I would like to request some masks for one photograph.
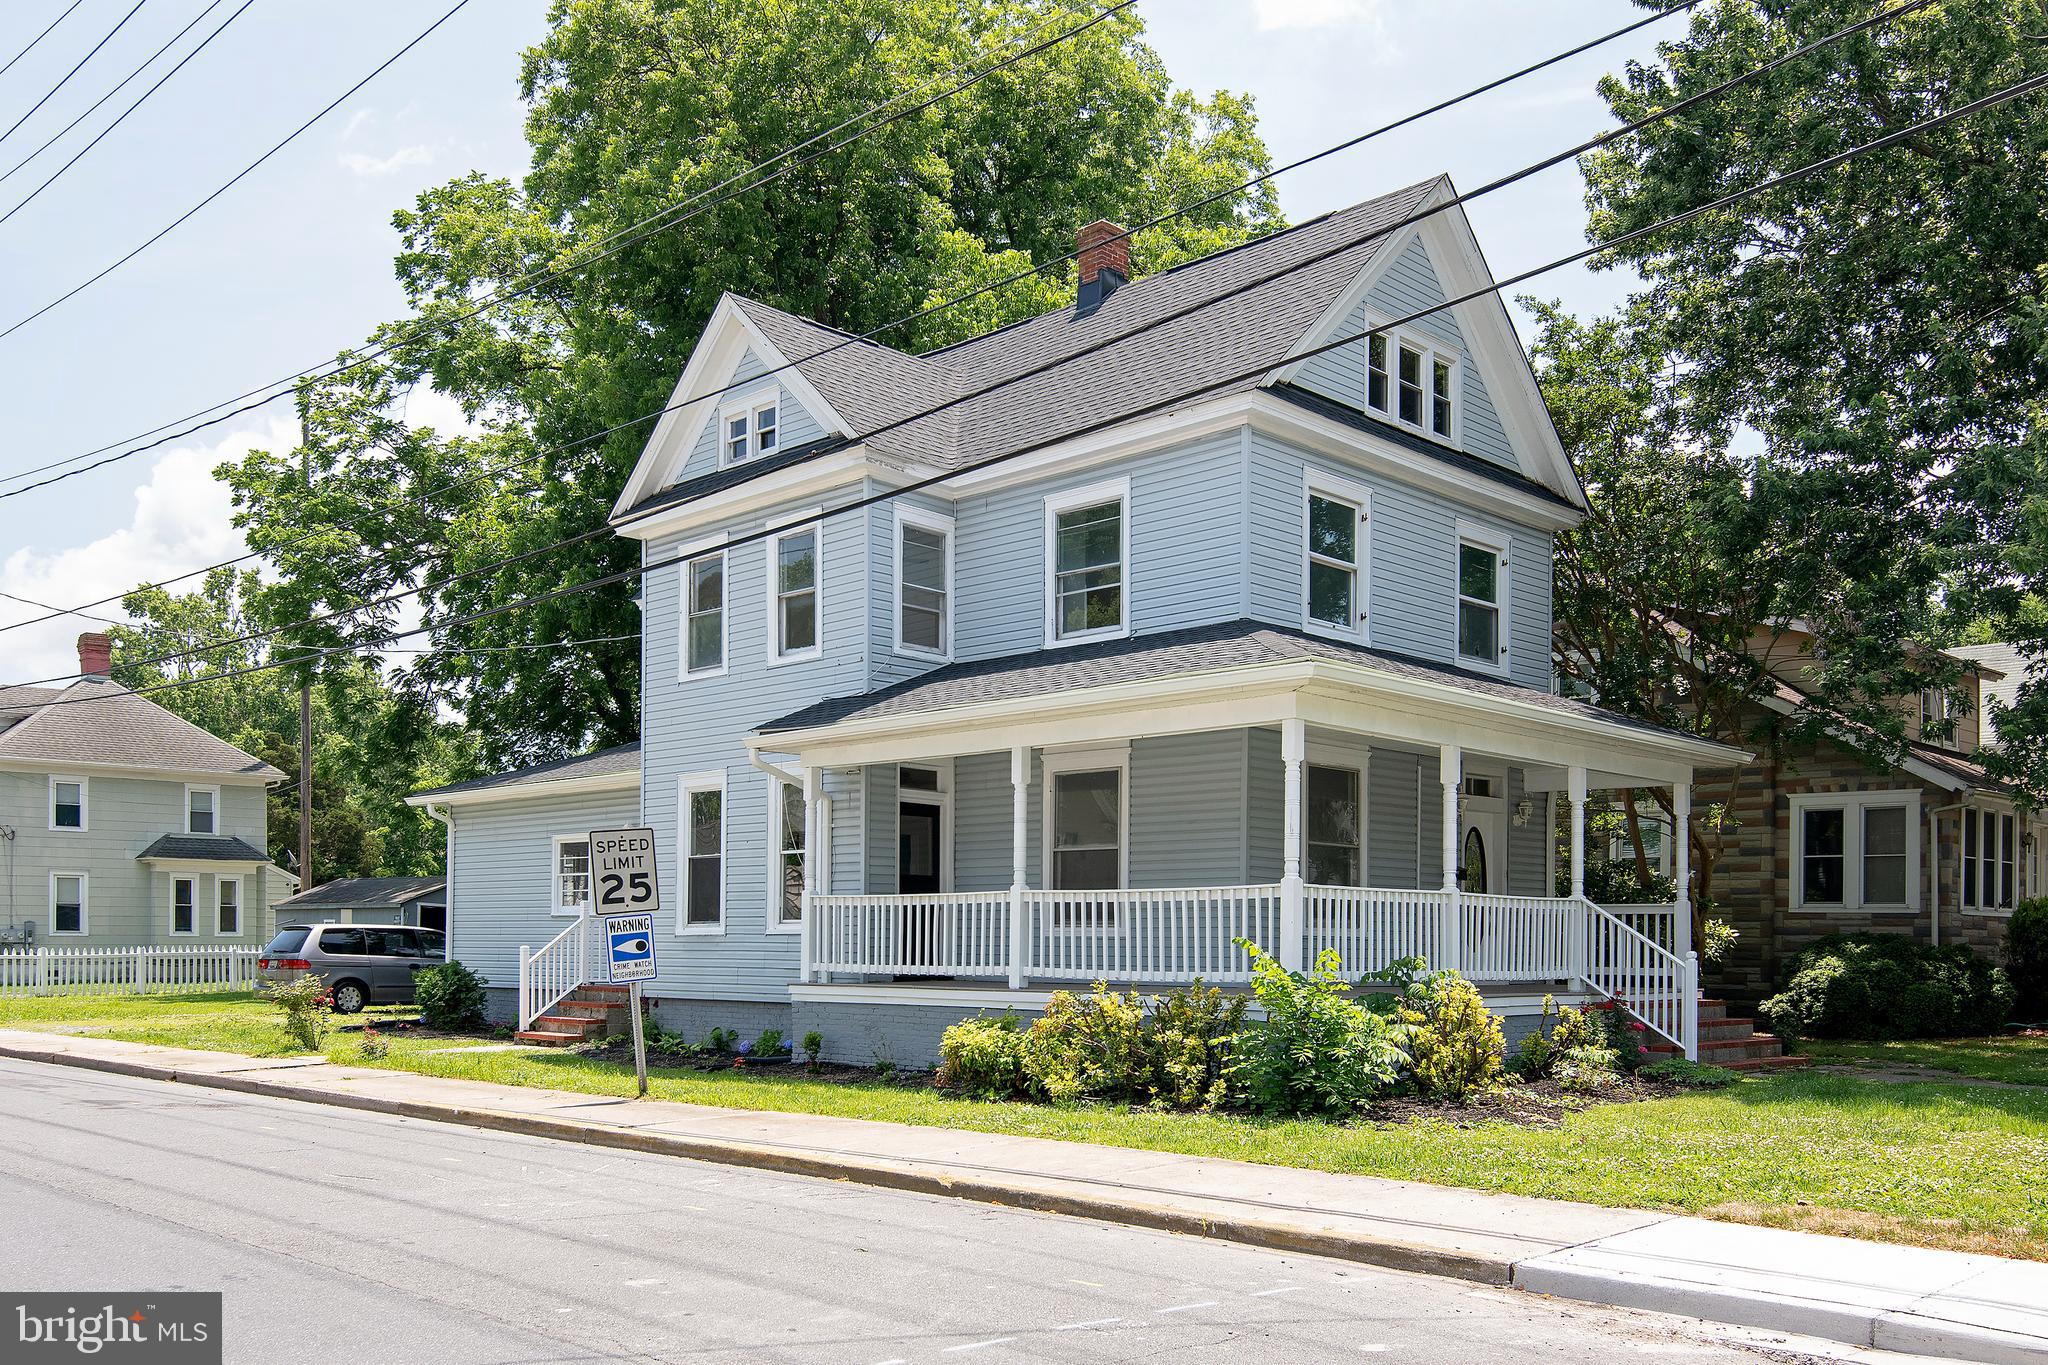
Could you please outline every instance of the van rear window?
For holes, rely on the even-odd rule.
[[[310,931],[309,927],[298,926],[284,928],[277,934],[264,950],[265,954],[290,955],[302,950]]]

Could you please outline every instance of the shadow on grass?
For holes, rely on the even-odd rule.
[[[1750,1079],[1724,1090],[1707,1092],[1750,1106],[1823,1104],[1850,1112],[1923,1112],[1969,1110],[1999,1113],[2013,1118],[2048,1124],[2048,1091],[1995,1087],[1940,1080],[1878,1081],[1818,1070],[1803,1070]]]

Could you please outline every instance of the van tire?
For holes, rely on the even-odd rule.
[[[353,980],[345,980],[335,984],[330,990],[333,1011],[338,1014],[351,1014],[360,1012],[369,1001],[368,989],[363,983]]]

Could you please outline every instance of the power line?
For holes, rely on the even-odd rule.
[[[1684,0],[1672,9],[1639,20],[1555,54],[1233,186],[1184,204],[1106,240],[1119,241],[1230,196],[1479,96],[1626,35],[1660,19],[1696,6],[1703,0]],[[743,382],[750,386],[772,375],[957,306],[1013,282],[1076,258],[1072,251],[1056,259],[1017,272],[777,366]],[[576,440],[544,449],[434,488],[435,495],[454,491],[552,454],[566,453],[689,405],[731,392],[736,382],[697,398],[622,422]],[[395,504],[385,501],[265,551],[252,551],[226,561],[199,568],[130,591],[158,588],[294,547],[331,531],[352,527]],[[55,618],[42,616],[0,626],[0,632],[37,624]],[[80,605],[90,607],[121,601],[126,592]]]
[[[453,317],[419,321],[413,335],[376,344],[345,363],[319,374],[308,373],[330,362],[324,361],[126,439],[140,440],[224,406],[230,410],[134,448],[12,492],[19,493],[118,462],[264,406],[315,382],[344,374],[429,331],[471,319],[489,308],[522,296],[550,281],[597,264],[656,231],[667,229],[784,176],[902,118],[915,114],[1011,65],[1068,40],[1130,6],[1136,0],[1114,0],[1095,15],[1075,27],[1002,59],[933,97],[898,112],[800,160],[793,161],[751,183],[734,187],[741,178],[757,173],[835,133],[881,112],[932,84],[929,80],[772,156],[600,240],[598,246],[616,243],[597,255],[529,275]],[[9,482],[91,458],[125,443],[117,441],[90,451],[0,477],[0,482]],[[622,242],[618,237],[677,212],[678,217]],[[1043,31],[1053,21],[1047,20],[1028,32],[1027,37]]]
[[[1631,231],[1363,331],[1341,336],[1304,351],[1287,353],[1077,431],[1063,432],[952,469],[724,540],[719,548],[728,550],[817,525],[830,518],[885,503],[1107,428],[1173,409],[1201,396],[1263,375],[1280,363],[1297,363],[1395,330],[1436,313],[1491,296],[1540,276],[1869,155],[2048,86],[2048,72],[2011,85],[1969,103]],[[391,641],[441,631],[626,582],[701,556],[702,550],[680,553],[398,633],[375,645],[349,644],[324,647],[299,655],[208,677],[212,681],[312,662],[331,656],[385,649]],[[849,440],[852,445],[967,400],[963,397],[879,426]],[[297,623],[208,646],[220,648],[301,628],[310,622]],[[1066,364],[1092,354],[1121,337],[1081,350],[1052,364]],[[358,612],[381,603],[373,602],[349,610]],[[1264,284],[1260,279],[1231,292]],[[74,698],[78,703],[102,698]],[[131,667],[161,661],[143,660]]]
[[[0,67],[0,75],[3,75],[31,51],[75,10],[79,7],[83,0],[73,0],[69,5],[25,46]]]
[[[91,139],[68,160],[26,196],[0,216],[0,224],[4,224],[39,196],[91,151],[165,84],[171,80],[185,65],[195,58],[251,6],[255,0],[243,0],[242,4],[179,60],[154,83],[104,128]],[[43,149],[39,148],[37,152],[17,165],[16,169],[25,164]],[[211,11],[220,1],[214,0],[201,15]],[[69,125],[56,136],[60,136],[78,121],[74,119],[73,124]],[[153,54],[149,61],[153,62],[164,49],[159,49],[158,54]],[[188,25],[186,30],[181,30],[178,37],[182,37],[184,32],[188,31],[192,25]],[[125,78],[121,84],[125,85],[134,73],[129,78]],[[0,180],[4,180],[7,175],[0,175]],[[98,108],[98,102],[91,108]],[[171,42],[178,41],[175,36]],[[195,17],[194,24],[199,21]],[[143,68],[137,67],[138,72]],[[118,85],[114,89],[122,88]],[[44,146],[50,145],[47,141]],[[109,91],[109,95],[115,92]]]
[[[154,245],[229,190],[422,42],[468,4],[470,0],[456,0],[455,4],[431,24],[366,75],[221,185],[152,236],[88,278],[0,331],[0,339],[10,336],[110,275]]]
[[[0,143],[9,137],[63,88],[121,29],[148,0],[136,0],[134,6],[117,21],[114,26],[35,103],[0,135]]]
[[[106,617],[93,615],[83,611],[57,608],[50,604],[9,592],[0,591],[0,597],[53,613],[59,616],[78,616],[85,619],[112,625],[124,625],[128,623],[113,620]]]

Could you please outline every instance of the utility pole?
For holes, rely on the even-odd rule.
[[[312,730],[311,669],[308,665],[302,672],[299,726],[299,837],[298,841],[299,887],[301,892],[312,889]],[[302,464],[302,481],[310,498],[310,454],[308,449],[304,390],[298,392],[299,442]]]

